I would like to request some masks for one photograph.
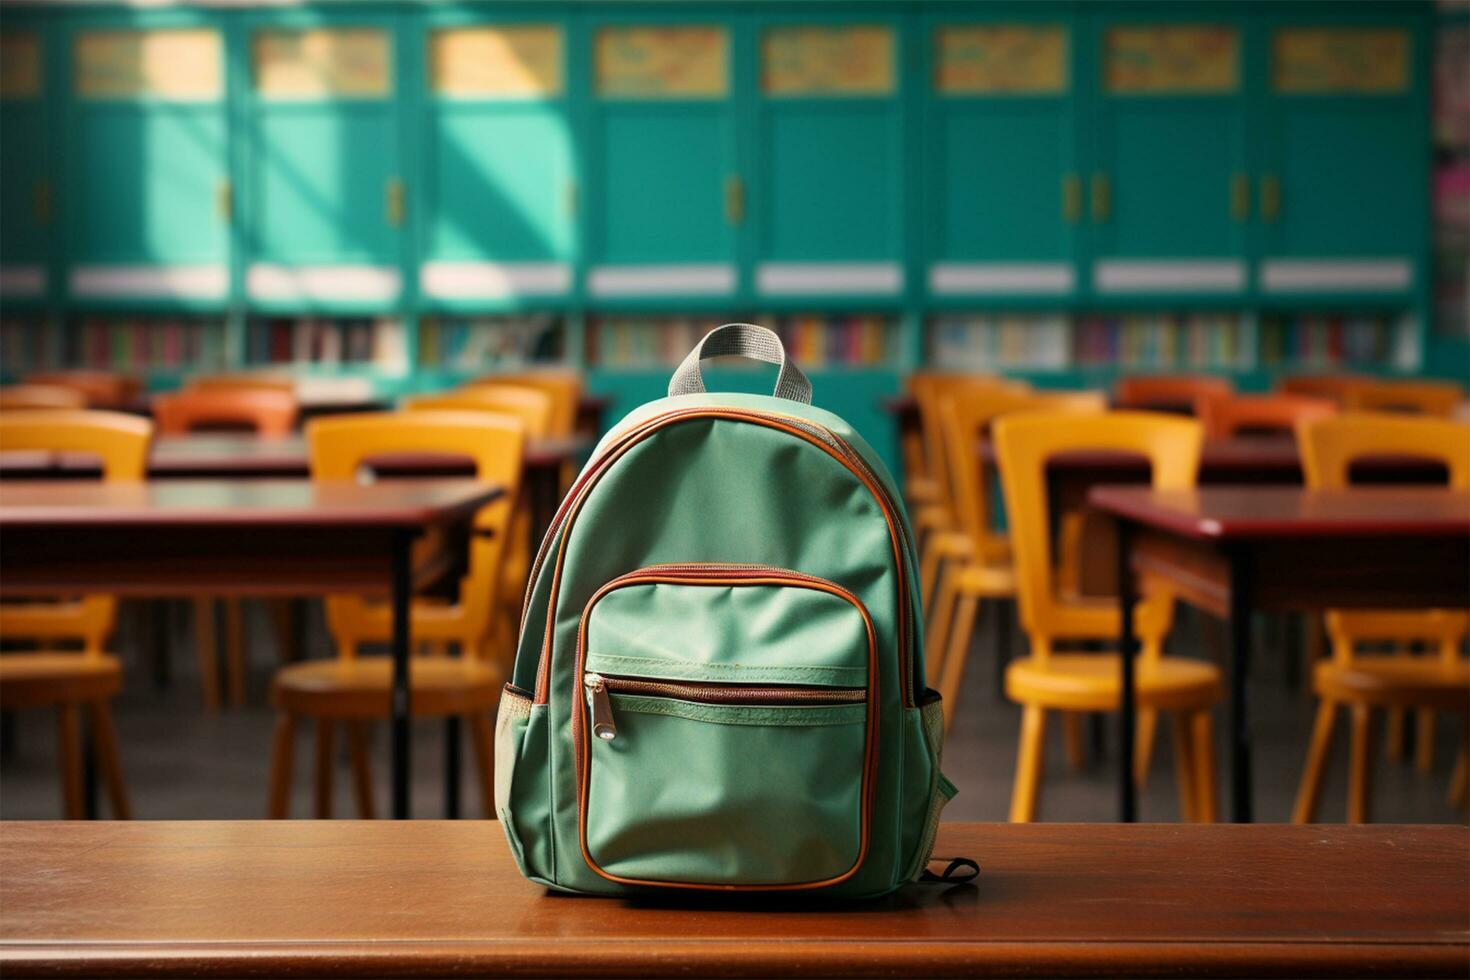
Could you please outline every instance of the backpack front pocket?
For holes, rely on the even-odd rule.
[[[590,867],[603,877],[626,884],[719,888],[802,888],[834,885],[855,873],[867,851],[876,753],[876,646],[871,622],[859,599],[833,583],[779,568],[712,566],[657,566],[625,575],[601,588],[584,610],[578,641],[579,710],[573,712],[582,854]]]

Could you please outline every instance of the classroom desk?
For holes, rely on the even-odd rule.
[[[151,449],[148,476],[153,479],[217,479],[304,478],[309,476],[309,456],[304,435],[291,435],[280,438],[265,438],[249,433],[230,432],[156,436]],[[592,446],[591,438],[581,435],[528,440],[524,456],[526,493],[530,505],[533,541],[538,541],[550,523],[560,499],[560,483],[563,466],[584,456]],[[96,458],[83,454],[29,451],[0,452],[0,479],[52,479],[101,476]],[[406,453],[381,456],[375,468],[381,477],[467,476],[474,470],[465,458],[425,453]]]
[[[1181,600],[1228,621],[1231,635],[1229,663],[1229,731],[1232,816],[1239,823],[1253,819],[1247,676],[1250,654],[1250,619],[1253,612],[1337,608],[1470,608],[1470,492],[1434,487],[1362,487],[1332,491],[1314,491],[1291,487],[1202,487],[1194,490],[1156,491],[1146,487],[1098,486],[1089,493],[1089,504],[1115,520],[1117,539],[1117,588],[1122,612],[1119,651],[1134,651],[1133,612],[1140,576],[1163,580]],[[1120,759],[1131,760],[1134,717],[1133,657],[1121,656]],[[1136,816],[1135,784],[1125,763],[1119,773],[1120,818],[1128,822]]]
[[[464,535],[447,532],[466,525],[480,507],[504,493],[499,486],[459,478],[382,481],[366,485],[345,481],[271,480],[176,480],[110,484],[77,480],[11,482],[0,488],[0,597],[42,597],[95,591],[127,596],[286,596],[342,593],[390,595],[393,615],[392,777],[394,817],[408,817],[410,596],[416,584],[437,579],[454,567]],[[428,542],[430,554],[418,553],[416,569],[413,545],[418,538]]]
[[[1470,949],[1470,837],[1464,827],[946,824],[940,830],[937,853],[972,855],[983,869],[973,884],[909,885],[884,900],[846,903],[777,896],[662,895],[633,900],[560,896],[520,878],[499,827],[487,822],[253,822],[7,823],[0,826],[0,973],[6,976],[158,976],[809,976],[1464,976]]]

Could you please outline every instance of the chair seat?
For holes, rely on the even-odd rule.
[[[392,675],[392,660],[384,656],[360,656],[350,659],[311,661],[288,665],[276,672],[271,696],[275,706],[290,713],[335,718],[383,718],[389,716]],[[497,703],[504,678],[500,670],[481,661],[457,657],[415,657],[410,667],[411,713],[417,717],[451,715],[492,709]]]
[[[0,654],[0,708],[23,708],[103,700],[112,697],[121,689],[122,675],[120,662],[112,655],[46,652]]]
[[[1470,662],[1461,660],[1447,665],[1436,656],[1411,657],[1403,655],[1367,656],[1359,655],[1347,666],[1328,660],[1316,665],[1314,672],[1314,689],[1320,697],[1334,701],[1390,707],[1425,707],[1461,713],[1470,712]]]
[[[1006,670],[1006,692],[1012,700],[1058,709],[1106,711],[1118,708],[1120,663],[1116,654],[1051,654],[1044,662],[1032,656],[1012,662]],[[1150,664],[1139,664],[1136,672],[1137,702],[1140,707],[1164,710],[1188,710],[1208,707],[1219,699],[1221,691],[1221,672],[1213,664],[1191,659],[1164,657]]]
[[[1007,597],[1015,595],[1017,586],[1014,567],[1010,565],[969,563],[960,570],[957,585],[960,592],[985,597]]]

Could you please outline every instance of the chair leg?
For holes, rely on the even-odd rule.
[[[283,710],[278,717],[273,742],[267,816],[271,819],[285,819],[289,814],[289,807],[293,764],[295,728],[295,717]]]
[[[241,706],[245,701],[244,626],[241,600],[236,597],[224,600],[225,647],[228,673],[229,701],[232,706]]]
[[[1041,778],[1043,773],[1046,712],[1041,706],[1028,704],[1024,707],[1017,766],[1009,819],[1015,823],[1031,822],[1035,818]]]
[[[1212,823],[1217,820],[1217,797],[1212,718],[1209,710],[1200,710],[1193,714],[1191,739],[1196,765],[1193,779],[1197,798],[1196,818],[1199,822]]]
[[[1385,727],[1385,758],[1394,761],[1400,761],[1404,755],[1404,737],[1405,713],[1402,708],[1391,708],[1386,712]]]
[[[472,746],[481,789],[483,814],[486,819],[496,819],[494,792],[494,762],[493,733],[489,712],[474,712],[469,715]]]
[[[1192,740],[1191,717],[1183,712],[1174,712],[1171,719],[1177,783],[1179,790],[1182,820],[1194,823],[1197,819],[1197,791],[1194,778],[1196,762]]]
[[[194,601],[196,636],[196,650],[199,663],[202,693],[205,705],[208,709],[219,709],[221,702],[216,644],[217,640],[215,609],[215,600],[210,597]]]
[[[347,738],[358,814],[361,819],[374,819],[374,802],[367,722],[356,720],[346,722]]]
[[[74,704],[67,703],[58,706],[58,739],[63,811],[64,818],[68,820],[79,820],[85,817],[83,775],[80,744],[78,707]]]
[[[938,686],[944,663],[948,635],[956,601],[956,580],[959,570],[952,564],[941,569],[937,592],[932,604],[925,607],[928,611],[928,620],[926,624],[926,682],[932,687]]]
[[[1349,823],[1366,823],[1369,819],[1372,767],[1371,751],[1372,717],[1371,709],[1365,705],[1354,705],[1351,712],[1350,771],[1347,819]]]
[[[89,720],[99,768],[107,789],[114,819],[131,819],[130,803],[127,792],[113,723],[109,706],[106,701],[97,701],[88,705]]]
[[[942,550],[931,542],[929,547],[925,548],[921,558],[920,569],[921,603],[921,609],[928,609],[933,590],[941,574],[941,570],[945,565]]]
[[[1418,771],[1427,773],[1432,771],[1434,758],[1435,713],[1432,709],[1421,708],[1416,712],[1415,719],[1416,728],[1415,735],[1415,765]]]
[[[1302,778],[1293,810],[1292,823],[1303,824],[1315,822],[1326,764],[1330,751],[1337,710],[1336,703],[1323,698],[1319,704]]]
[[[320,717],[317,721],[317,732],[315,766],[314,814],[316,819],[331,819],[333,806],[334,746],[335,722]]]
[[[1141,789],[1146,782],[1151,765],[1152,756],[1158,721],[1158,712],[1154,709],[1140,709],[1137,715],[1133,761],[1135,785]]]
[[[1088,756],[1084,725],[1085,716],[1082,712],[1068,711],[1062,713],[1065,752],[1068,765],[1073,771],[1082,771],[1087,767]]]
[[[963,595],[957,601],[954,627],[948,643],[941,677],[940,691],[942,699],[946,734],[953,721],[980,599],[972,595]]]

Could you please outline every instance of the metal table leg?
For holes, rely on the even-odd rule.
[[[392,814],[394,819],[408,819],[410,815],[410,659],[411,537],[407,534],[398,534],[395,539],[392,554],[392,690],[390,702],[391,722],[391,747]]]
[[[1251,584],[1247,555],[1236,554],[1231,556],[1230,608],[1229,729],[1231,776],[1231,812],[1233,822],[1248,823],[1253,821],[1251,758],[1247,696],[1251,639]]]
[[[1133,823],[1136,819],[1136,789],[1132,771],[1136,712],[1135,669],[1134,659],[1137,646],[1134,617],[1137,595],[1131,561],[1131,529],[1126,521],[1118,520],[1117,570],[1120,622],[1118,650],[1120,673],[1118,779],[1119,821]]]

